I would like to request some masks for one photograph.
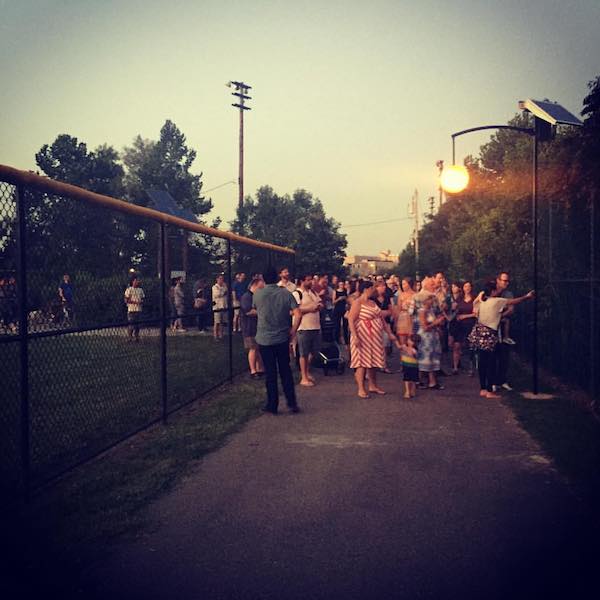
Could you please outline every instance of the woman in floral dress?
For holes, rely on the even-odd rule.
[[[433,308],[433,296],[428,296],[423,301],[422,307],[418,311],[418,319],[419,327],[418,334],[421,338],[418,350],[418,355],[419,371],[428,374],[428,388],[438,390],[444,388],[436,381],[436,372],[440,370],[441,357],[442,351],[440,338],[438,328],[445,319],[443,314],[436,318]]]

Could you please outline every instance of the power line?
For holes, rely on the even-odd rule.
[[[410,216],[410,217],[399,218],[393,219],[374,222],[356,224],[346,225],[341,225],[340,228],[347,228],[356,227],[369,226],[389,223],[401,221],[411,220],[415,217]]]
[[[230,184],[235,184],[236,182],[235,180],[231,180],[226,182],[212,188],[206,190],[202,190],[202,194],[210,192]]]

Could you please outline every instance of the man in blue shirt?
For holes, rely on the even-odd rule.
[[[70,281],[70,276],[67,274],[63,274],[63,280],[59,286],[58,291],[61,301],[65,318],[72,324],[74,319],[74,294],[73,287]]]
[[[239,272],[235,274],[235,279],[232,285],[234,314],[233,331],[236,332],[241,331],[240,312],[240,302],[242,297],[246,292],[248,288],[248,284],[246,281],[246,274],[243,272]]]
[[[290,365],[290,346],[293,342],[301,319],[301,312],[294,297],[288,290],[277,285],[278,277],[276,270],[272,267],[268,267],[264,274],[265,287],[256,291],[253,297],[253,306],[257,312],[257,328],[256,339],[265,368],[265,374],[267,398],[263,411],[277,414],[279,400],[278,393],[277,374],[279,374],[288,407],[293,414],[300,412],[296,399],[293,376]]]

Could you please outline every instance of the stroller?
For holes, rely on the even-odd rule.
[[[324,310],[321,314],[321,322],[322,342],[321,349],[313,359],[313,364],[315,367],[322,368],[325,376],[328,376],[330,371],[334,371],[340,375],[345,372],[346,360],[342,357],[340,347],[334,335],[335,327],[331,310]]]

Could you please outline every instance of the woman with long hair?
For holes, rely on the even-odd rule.
[[[414,297],[415,293],[413,289],[413,280],[409,277],[403,277],[401,281],[401,288],[398,292],[397,301],[394,312],[394,319],[396,334],[401,345],[406,344],[408,337],[413,334]]]
[[[496,281],[489,281],[474,301],[474,309],[477,316],[477,322],[471,333],[469,340],[478,351],[478,359],[480,383],[480,396],[491,399],[497,399],[501,397],[493,391],[497,366],[498,354],[497,350],[498,342],[498,329],[503,311],[506,307],[518,304],[535,296],[534,292],[530,291],[526,295],[516,298],[507,298],[495,297]]]
[[[458,306],[463,296],[462,287],[459,282],[451,282],[450,293],[448,300],[448,305],[445,311],[445,314],[448,321],[448,343],[449,347],[452,351],[452,374],[457,376],[461,353],[461,344],[457,341],[459,337],[459,321],[457,320],[458,312]]]
[[[473,309],[474,298],[473,293],[472,283],[467,280],[462,285],[462,297],[457,304],[455,321],[457,325],[455,329],[454,340],[454,356],[458,356],[458,361],[454,361],[457,368],[468,336],[476,322],[476,316]],[[474,350],[469,350],[470,360],[470,367],[468,373],[469,377],[474,375],[476,363]]]
[[[385,354],[383,338],[383,319],[390,312],[381,310],[374,301],[376,290],[372,281],[359,281],[359,296],[352,304],[348,319],[350,331],[351,368],[355,369],[355,378],[358,390],[358,396],[362,398],[368,398],[370,392],[384,396],[385,391],[377,385],[377,370],[385,368]],[[365,389],[365,377],[368,377],[368,389]]]

